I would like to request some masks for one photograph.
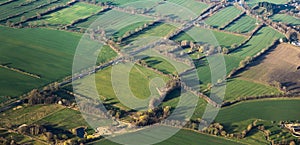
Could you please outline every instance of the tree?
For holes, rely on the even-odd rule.
[[[228,54],[229,52],[229,50],[228,49],[224,47],[222,50],[223,55],[224,54]]]
[[[25,15],[24,17],[23,15],[20,20],[23,21],[27,20],[26,19]]]
[[[11,21],[7,20],[6,25],[6,26],[10,27],[12,23]]]

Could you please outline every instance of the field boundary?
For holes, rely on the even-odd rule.
[[[38,75],[27,72],[19,69],[15,68],[0,64],[0,68],[2,68],[10,70],[24,75],[39,79],[40,79],[42,78]]]

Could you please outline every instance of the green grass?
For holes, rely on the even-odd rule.
[[[225,98],[225,100],[234,100],[238,98],[248,97],[251,96],[268,95],[281,94],[281,92],[277,89],[273,87],[262,84],[260,84],[253,82],[236,78],[238,79],[233,79],[227,80]]]
[[[217,145],[215,144],[222,145],[237,145],[241,144],[221,137],[219,137],[203,134],[188,130],[181,130],[178,132],[173,136],[164,141],[156,144],[159,145],[172,145],[176,144],[183,145],[183,144],[196,145],[202,144],[209,145]],[[126,135],[117,136],[116,139],[130,139],[134,137],[137,142],[141,142],[141,144],[147,143],[147,140],[143,140],[139,139],[140,137],[145,138],[151,138],[151,136],[146,136],[146,134],[138,132],[133,133],[129,135],[124,134]],[[162,130],[157,130],[153,131],[150,129],[148,129],[147,133],[149,133],[158,134],[156,133],[165,134],[161,131],[168,131],[168,132],[172,131],[172,128],[166,127],[160,127],[164,129]],[[92,144],[98,145],[96,144],[107,145],[118,145],[118,144],[105,139],[94,143]]]
[[[107,61],[112,59],[114,58],[118,55],[113,49],[106,45],[104,46],[103,46],[99,54],[97,62],[99,63],[103,63],[107,62]]]
[[[255,55],[263,49],[269,47],[272,43],[274,41],[277,39],[285,37],[284,36],[284,35],[269,27],[263,27],[245,44],[233,52],[231,55],[239,57],[246,58],[247,56],[251,56],[251,57]]]
[[[271,19],[276,22],[280,22],[289,24],[293,26],[295,26],[300,25],[300,19],[286,14],[276,14],[272,16]]]
[[[206,43],[213,45],[218,46],[229,48],[233,44],[239,44],[243,42],[246,38],[244,36],[236,35],[228,33],[207,29],[197,27],[193,27],[184,33],[182,33],[174,38],[173,39],[177,41],[186,40],[197,42],[201,42]]]
[[[47,29],[16,29],[4,27],[0,27],[0,35],[1,43],[0,50],[1,54],[0,59],[0,64],[5,64],[11,67],[19,69],[26,72],[38,75],[42,78],[38,79],[32,78],[26,76],[22,76],[19,74],[12,72],[10,73],[6,70],[1,69],[2,73],[1,78],[7,78],[2,80],[0,84],[2,88],[6,88],[6,91],[1,91],[1,95],[20,95],[34,88],[40,87],[46,84],[63,78],[71,74],[74,54],[81,35],[79,34],[67,32]],[[104,62],[117,55],[111,50],[106,45],[102,51],[105,55],[100,52],[100,56],[98,58],[98,62]],[[91,42],[85,52],[79,53],[91,56],[96,55],[95,52],[98,47],[97,43]],[[88,60],[91,58],[82,58],[82,61]],[[17,89],[16,86],[22,86],[23,86]],[[13,82],[7,82],[11,80]]]
[[[205,20],[205,23],[214,27],[221,27],[226,24],[230,21],[232,20],[241,13],[241,10],[238,9],[233,6],[230,6],[218,12],[212,16]]]
[[[300,100],[296,99],[286,100],[288,99],[276,99],[272,100],[260,100],[252,101],[241,103],[228,107],[222,108],[219,113],[215,120],[216,122],[223,123],[230,123],[243,121],[251,119],[259,119],[272,121],[289,120],[299,120],[300,114],[298,110],[300,109],[299,105],[300,101]]]
[[[74,5],[56,12],[50,14],[43,17],[42,20],[38,20],[37,24],[38,23],[43,22],[45,23],[46,22],[50,24],[70,24],[71,22],[80,18],[83,18],[98,12],[102,9],[101,7],[85,3],[76,3]]]
[[[245,15],[246,16],[243,16],[225,28],[226,30],[234,32],[242,33],[246,33],[250,32],[255,29],[256,25],[256,19],[253,18],[249,16]]]

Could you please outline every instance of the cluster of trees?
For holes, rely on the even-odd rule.
[[[259,7],[263,7],[264,8],[268,11],[266,12],[270,12],[272,14],[275,12],[278,7],[276,4],[268,2],[259,2],[258,5]]]
[[[163,107],[156,107],[152,109],[149,109],[148,111],[136,113],[132,120],[135,125],[140,126],[145,126],[149,125],[154,124],[163,120],[168,116],[169,116],[171,111],[171,107],[170,106],[167,106]]]
[[[203,132],[206,133],[214,135],[226,136],[227,134],[227,132],[225,131],[223,126],[219,123],[214,123],[208,126],[208,127],[203,129]]]

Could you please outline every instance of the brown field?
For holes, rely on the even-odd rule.
[[[294,93],[300,93],[300,68],[299,70],[300,62],[300,47],[296,47],[292,45],[288,44],[280,44],[279,46],[274,49],[270,50],[266,55],[260,57],[257,61],[253,62],[251,66],[247,67],[245,71],[240,74],[240,76],[246,79],[249,79],[253,81],[264,83],[269,83],[273,80],[280,82],[284,86],[286,86],[288,91],[290,91]]]

